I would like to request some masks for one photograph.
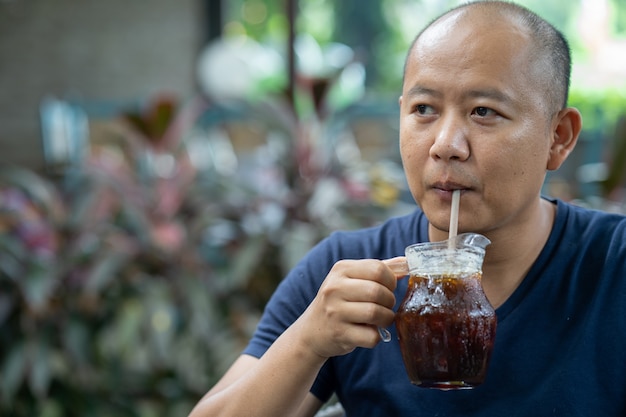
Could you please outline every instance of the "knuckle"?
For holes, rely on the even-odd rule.
[[[395,318],[395,313],[391,310],[386,310],[383,322],[383,325],[386,327],[390,325],[394,322]]]
[[[364,347],[371,348],[375,347],[379,342],[380,340],[380,336],[377,330],[371,327],[369,327],[364,343],[363,342]]]
[[[327,281],[322,285],[318,291],[318,293],[317,297],[321,300],[326,300],[331,297],[336,291],[336,290],[333,283]]]
[[[354,261],[346,259],[341,259],[343,260],[339,260],[333,265],[332,270],[339,271],[343,271],[347,269],[351,266]]]
[[[370,300],[375,302],[380,300],[382,298],[382,294],[383,290],[380,284],[378,284],[374,282],[370,282],[369,284],[368,282],[367,288],[364,288],[366,294],[367,300]]]
[[[388,268],[383,262],[384,261],[376,260],[374,264],[372,267],[377,276],[383,276],[387,272]]]
[[[365,308],[363,314],[364,322],[370,324],[374,324],[376,323],[379,316],[379,306],[375,304],[371,303],[369,303]]]

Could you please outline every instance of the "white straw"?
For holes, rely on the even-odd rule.
[[[458,219],[460,200],[460,190],[458,189],[453,191],[452,198],[450,218],[449,233],[449,239],[456,237],[458,229]]]

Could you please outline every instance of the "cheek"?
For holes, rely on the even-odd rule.
[[[410,167],[411,162],[414,158],[414,152],[413,146],[410,146],[411,139],[409,137],[403,130],[400,130],[399,148],[402,161],[405,167],[405,170]]]
[[[414,162],[416,158],[413,151],[409,148],[402,148],[401,146],[400,151],[401,157],[403,165],[405,170],[412,170],[414,165],[415,165],[415,162]]]
[[[409,181],[411,181],[413,176],[418,175],[420,171],[424,166],[425,163],[423,153],[423,147],[419,145],[416,141],[410,140],[400,141],[400,154],[405,172],[409,177]]]
[[[428,156],[428,143],[427,145],[428,132],[421,129],[409,122],[401,123],[399,134],[399,146],[401,155],[403,160],[415,162],[424,158],[424,156]]]
[[[406,179],[410,189],[414,197],[420,193],[419,190],[423,175],[423,168],[425,164],[420,147],[415,139],[404,136],[404,139],[400,139],[399,145],[401,158]]]
[[[508,141],[506,146],[501,147],[498,154],[491,153],[488,159],[493,162],[489,167],[486,173],[491,180],[491,185],[490,190],[500,193],[505,193],[509,195],[512,193],[519,193],[524,194],[528,192],[533,194],[537,192],[542,186],[545,175],[546,162],[545,155],[547,151],[543,145],[538,141],[531,141],[528,136]]]
[[[516,167],[515,174],[528,180],[532,180],[544,176],[547,168],[547,162],[549,154],[549,139],[543,131],[534,130],[534,134],[529,135],[524,138],[520,138],[512,149],[514,153],[511,157],[513,165]]]

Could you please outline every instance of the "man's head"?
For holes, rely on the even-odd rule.
[[[521,228],[536,214],[546,170],[557,169],[574,147],[581,125],[579,111],[565,107],[570,67],[567,43],[555,29],[527,10],[512,4],[488,1],[464,5],[441,16],[420,33],[411,47],[406,61],[402,96],[400,100],[400,149],[411,192],[426,214],[434,228],[442,233],[447,230],[451,195],[456,188],[462,191],[459,230],[489,233],[517,226]]]
[[[444,19],[456,15],[469,12],[482,14],[495,22],[509,19],[527,32],[532,41],[533,53],[532,58],[538,67],[536,71],[540,77],[536,81],[545,86],[546,99],[550,108],[554,111],[560,110],[566,107],[568,99],[571,73],[571,54],[569,45],[563,34],[551,24],[530,10],[518,4],[502,1],[491,1],[487,0],[464,4],[452,9],[435,19],[422,30],[414,39],[409,50],[407,62],[414,47],[419,41],[424,32]]]

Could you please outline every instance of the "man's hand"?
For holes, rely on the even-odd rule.
[[[397,284],[397,280],[408,273],[405,257],[399,257],[383,261],[370,259],[358,260],[342,260],[335,264],[324,281],[316,297],[296,323],[301,340],[320,357],[326,358],[346,354],[358,347],[373,347],[381,340],[377,328],[392,325],[395,315],[392,309],[396,300],[393,292]]]

